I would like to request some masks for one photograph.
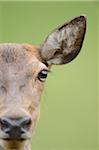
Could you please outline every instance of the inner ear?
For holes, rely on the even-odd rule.
[[[85,34],[86,28],[86,18],[84,16],[80,16],[76,18],[75,18],[69,22],[64,24],[56,29],[50,34],[48,36],[45,41],[41,46],[41,51],[40,51],[42,59],[48,63],[49,65],[54,64],[64,64],[68,63],[74,59],[78,54],[79,53],[82,46]]]

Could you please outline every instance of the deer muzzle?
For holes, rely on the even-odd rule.
[[[28,130],[29,131],[31,124],[31,118],[27,117],[19,118],[13,118],[1,117],[0,120],[0,125],[1,131],[5,133],[7,136],[8,137],[4,140],[25,140],[24,136],[23,135],[27,134]]]

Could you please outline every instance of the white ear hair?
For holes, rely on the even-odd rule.
[[[49,65],[54,64],[65,64],[73,60],[78,54],[82,46],[85,33],[86,29],[86,18],[84,16],[80,16],[76,18],[67,23],[66,22],[63,26],[59,27],[52,32],[46,39],[45,41],[41,46],[41,51],[40,51],[42,59],[48,63]]]

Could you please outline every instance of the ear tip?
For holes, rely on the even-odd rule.
[[[86,15],[81,15],[75,18],[71,21],[73,24],[78,23],[82,24],[84,29],[86,30],[87,19]]]
[[[86,24],[87,19],[86,15],[82,15],[77,17],[74,19],[85,23]]]
[[[78,16],[86,20],[87,16],[86,18],[86,14],[81,14],[83,15]]]
[[[81,15],[80,17],[82,20],[86,22],[87,20],[87,19],[86,15]]]

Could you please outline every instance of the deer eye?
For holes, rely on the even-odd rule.
[[[48,70],[42,69],[44,70],[41,70],[38,74],[38,79],[43,82],[44,82],[47,77],[48,73]]]

